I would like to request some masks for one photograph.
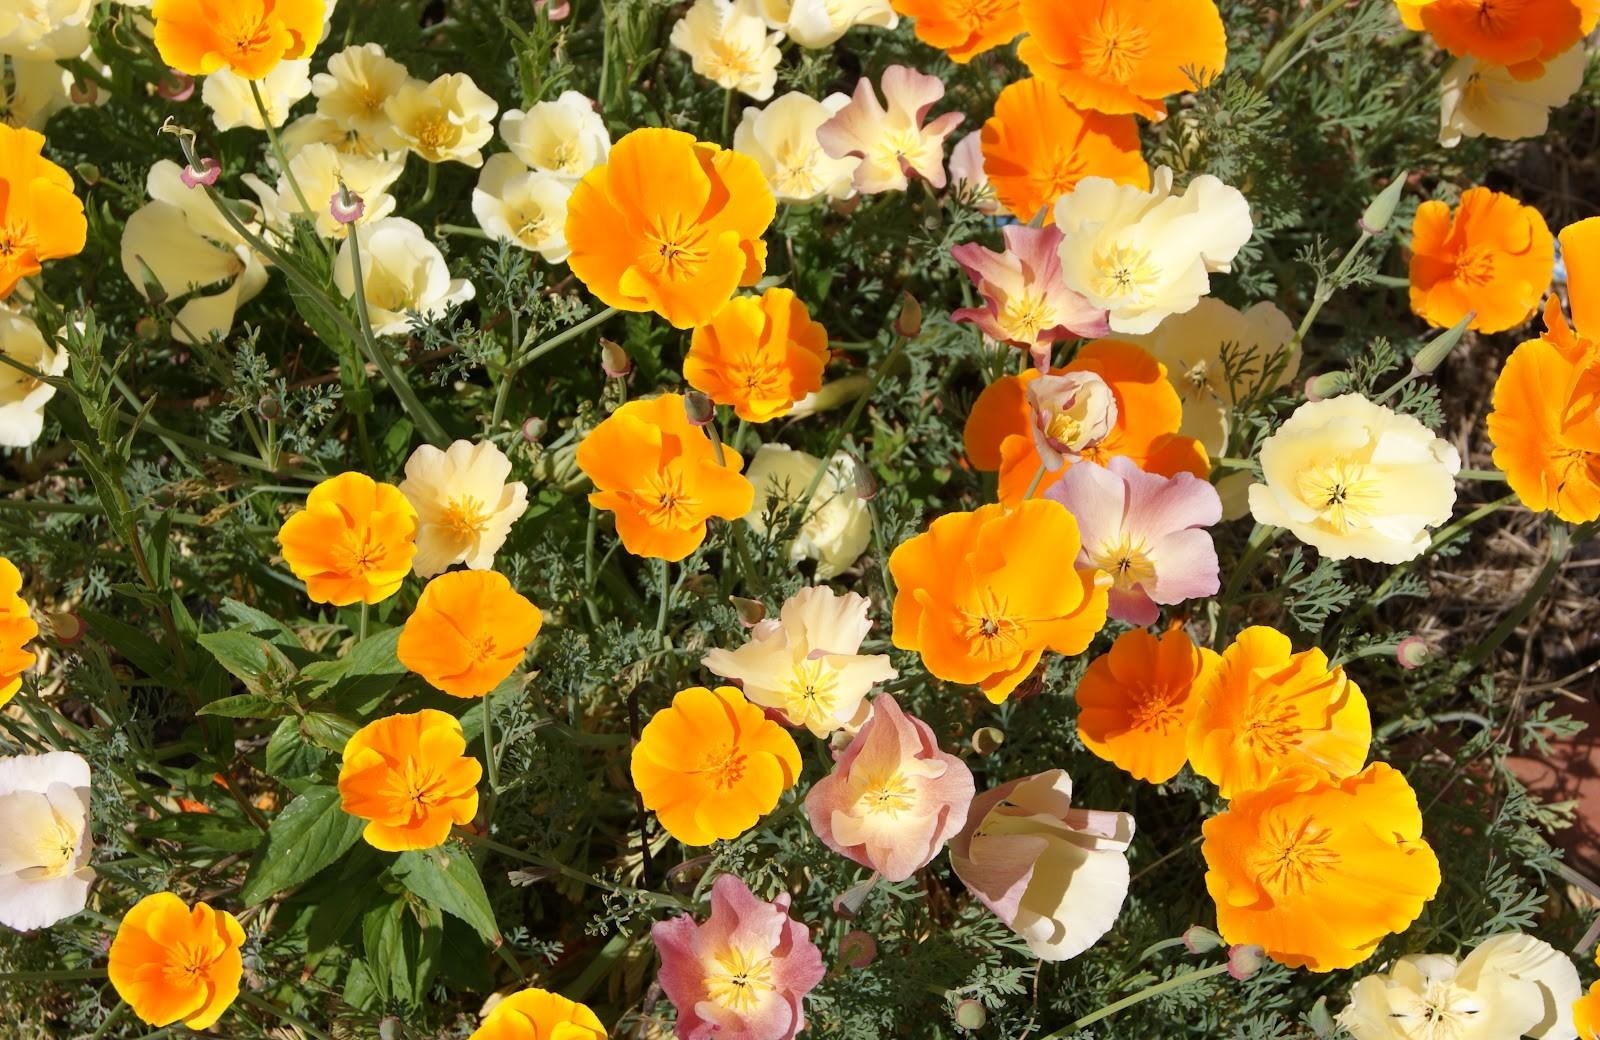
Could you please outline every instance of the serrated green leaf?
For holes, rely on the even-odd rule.
[[[341,807],[339,791],[329,786],[311,786],[301,793],[272,821],[264,845],[252,863],[241,894],[245,905],[254,905],[277,893],[300,884],[340,858],[359,839],[364,822],[345,813]]]
[[[253,694],[281,688],[298,670],[281,649],[243,629],[233,629],[228,631],[202,634],[198,641],[232,674],[243,682]]]
[[[204,716],[217,716],[239,719],[268,719],[280,717],[288,713],[288,709],[279,702],[259,694],[252,693],[225,697],[203,705],[197,709],[196,714]]]
[[[438,848],[401,853],[390,871],[409,890],[427,902],[464,921],[489,943],[499,942],[500,936],[483,882],[471,858],[460,844],[448,843]]]

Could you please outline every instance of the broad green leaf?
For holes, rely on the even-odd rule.
[[[79,608],[78,613],[85,623],[89,634],[105,643],[148,676],[158,678],[165,676],[171,666],[170,658],[148,634],[121,621],[87,608]]]
[[[252,863],[241,894],[245,905],[254,905],[277,893],[298,885],[340,858],[360,837],[365,822],[345,813],[341,807],[339,792],[330,786],[311,786],[301,793],[272,821],[264,845]]]
[[[197,714],[235,718],[267,719],[281,717],[288,710],[279,702],[258,694],[242,694],[223,698],[203,705],[197,709]]]
[[[270,643],[242,629],[202,634],[198,641],[232,674],[243,682],[252,693],[261,693],[281,689],[296,673],[296,668],[282,650]]]
[[[310,741],[303,728],[303,719],[288,716],[282,720],[269,739],[266,749],[266,767],[269,774],[282,779],[312,776],[328,758],[328,752]]]
[[[461,844],[448,843],[434,849],[404,852],[396,860],[390,870],[409,890],[427,902],[464,921],[489,943],[497,942],[500,936],[483,882],[473,861]]]
[[[255,848],[263,838],[262,831],[244,819],[219,813],[187,812],[146,820],[137,825],[136,832],[141,838],[177,842],[187,850],[210,849],[226,853],[246,852]]]

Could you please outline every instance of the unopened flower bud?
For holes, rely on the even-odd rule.
[[[362,196],[349,190],[347,186],[341,184],[331,196],[329,201],[330,213],[335,221],[342,225],[351,225],[360,220],[364,214],[365,204]]]
[[[856,492],[859,499],[864,502],[871,502],[876,498],[879,488],[876,477],[867,466],[856,461],[852,467]]]
[[[919,301],[908,292],[902,292],[900,311],[893,322],[893,328],[896,334],[906,339],[914,339],[920,334],[923,324],[923,310]]]
[[[878,877],[874,876],[856,885],[833,899],[833,909],[836,914],[849,920],[855,917],[877,883]]]
[[[536,444],[541,440],[547,429],[547,422],[538,416],[532,416],[525,420],[521,427],[521,435],[527,444]]]
[[[208,157],[201,160],[202,170],[197,170],[191,165],[185,167],[180,173],[180,179],[185,186],[192,189],[202,185],[209,187],[216,184],[221,174],[221,165],[216,159]]]
[[[1313,402],[1325,400],[1343,393],[1349,388],[1349,374],[1342,371],[1334,371],[1307,379],[1304,390],[1306,400]]]
[[[571,15],[571,6],[569,0],[558,0],[552,4],[549,0],[535,0],[534,8],[536,14],[543,12],[550,22],[561,22]]]
[[[1403,171],[1393,179],[1390,184],[1369,203],[1359,221],[1360,229],[1370,235],[1377,235],[1387,227],[1391,220],[1406,186],[1407,176]]]
[[[1005,737],[1003,731],[995,727],[981,727],[974,732],[971,739],[971,744],[975,753],[981,756],[986,756],[994,753],[1003,745]]]
[[[151,342],[158,338],[161,329],[160,324],[155,318],[147,315],[137,320],[134,327],[135,336],[142,341]]]
[[[767,609],[766,605],[758,601],[736,596],[730,596],[729,601],[735,608],[741,625],[746,628],[752,628],[767,617]]]
[[[138,267],[142,287],[147,300],[159,307],[166,302],[169,296],[159,278],[142,256],[136,254],[134,258]]]
[[[74,80],[69,90],[68,95],[71,102],[76,105],[92,105],[98,98],[98,86],[92,79]]]
[[[1235,979],[1242,981],[1252,977],[1261,970],[1265,962],[1265,952],[1263,947],[1256,945],[1239,944],[1230,947],[1228,951],[1228,974]]]
[[[92,187],[99,183],[101,176],[101,171],[97,165],[85,162],[75,165],[75,171],[80,179],[87,185]]]
[[[1469,312],[1452,327],[1440,333],[1427,343],[1412,359],[1412,372],[1417,375],[1431,374],[1440,367],[1453,349],[1461,340],[1471,323],[1476,317],[1476,312]]]
[[[1412,635],[1401,640],[1396,649],[1396,658],[1399,665],[1406,670],[1413,670],[1423,667],[1433,656],[1433,649],[1420,636]]]
[[[1217,933],[1203,926],[1193,925],[1183,933],[1182,939],[1185,947],[1190,954],[1202,954],[1221,948],[1224,944],[1222,937]]]
[[[277,394],[269,394],[263,395],[257,404],[256,411],[259,417],[268,421],[275,421],[283,417],[283,401]]]
[[[877,945],[875,939],[867,933],[853,929],[842,936],[839,945],[840,960],[849,967],[860,970],[867,967],[875,960],[877,953]]]
[[[715,405],[710,397],[700,391],[691,391],[685,395],[685,408],[688,420],[692,425],[703,428],[711,423],[715,417]]]
[[[601,349],[601,367],[607,377],[613,379],[624,379],[631,375],[634,366],[630,356],[622,346],[611,340],[602,337],[600,341]]]
[[[966,999],[958,1003],[953,1010],[954,1019],[959,1027],[965,1030],[973,1031],[983,1028],[987,1021],[987,1011],[981,1002],[973,999]]]
[[[381,1019],[378,1026],[379,1040],[397,1040],[400,1036],[400,1020],[392,1015]]]
[[[175,69],[170,69],[157,83],[157,94],[164,99],[177,102],[187,101],[193,94],[195,87],[195,80],[190,76]]]
[[[81,641],[86,631],[86,625],[77,614],[70,612],[58,612],[47,615],[47,621],[53,640],[61,646],[73,646]]]

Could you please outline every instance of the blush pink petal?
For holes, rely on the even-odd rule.
[[[1005,249],[998,254],[974,242],[952,247],[952,257],[961,265],[986,303],[984,307],[962,308],[952,314],[953,320],[975,324],[989,337],[1033,351],[1044,344],[1070,339],[1103,337],[1109,333],[1108,315],[1068,288],[1063,279],[1058,248],[1063,234],[1056,226],[1037,228],[1021,225],[1009,225],[1002,230]],[[999,318],[1013,302],[1026,300],[1030,296],[1041,300],[1050,317],[1031,340],[1021,339],[1002,325]]]

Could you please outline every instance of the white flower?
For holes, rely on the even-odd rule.
[[[483,164],[481,149],[493,136],[493,121],[498,109],[497,103],[477,87],[470,77],[463,73],[441,75],[430,83],[409,82],[385,103],[385,111],[401,141],[424,160],[431,163],[456,161],[475,168]]]
[[[14,56],[10,58],[11,76],[0,76],[0,122],[13,127],[42,130],[52,114],[68,106],[74,77],[52,59],[36,59]]]
[[[238,307],[260,293],[269,278],[262,259],[225,221],[204,192],[186,187],[180,179],[181,167],[164,159],[153,166],[147,178],[147,192],[153,200],[128,218],[121,242],[122,269],[141,295],[149,296],[148,278],[153,277],[168,297],[188,297],[173,319],[171,335],[179,343],[203,342],[228,335]]]
[[[304,145],[290,155],[289,167],[301,194],[296,193],[287,176],[281,176],[273,188],[251,174],[242,178],[260,198],[268,223],[279,229],[290,229],[292,217],[308,213],[299,202],[302,193],[317,233],[326,238],[340,238],[348,233],[348,226],[333,217],[331,201],[342,185],[363,198],[364,210],[359,222],[370,223],[390,216],[396,208],[396,200],[388,192],[404,171],[404,152],[388,159],[342,153],[334,145],[320,142]]]
[[[370,141],[379,149],[400,149],[404,146],[385,107],[387,100],[413,81],[405,65],[386,56],[382,47],[375,43],[363,43],[348,47],[328,59],[327,71],[312,78],[310,88],[317,98],[317,114],[329,118],[345,132]]]
[[[570,255],[565,233],[568,200],[572,192],[571,184],[555,174],[529,170],[511,153],[498,153],[486,161],[472,196],[472,210],[481,227],[493,238],[510,242],[524,249],[537,252],[549,263],[561,263]]]
[[[244,126],[262,131],[265,127],[251,91],[251,81],[224,68],[205,77],[201,92],[202,102],[211,110],[214,123],[222,131]],[[282,61],[261,79],[254,81],[260,91],[265,108],[274,128],[283,126],[293,105],[309,94],[312,88],[309,59]]]
[[[765,100],[773,95],[782,55],[777,45],[784,35],[778,32],[768,33],[767,25],[754,6],[755,0],[698,0],[672,29],[670,40],[672,45],[689,56],[695,72],[710,79],[725,90],[737,90],[757,100]]]
[[[0,365],[0,447],[26,447],[32,445],[42,433],[44,405],[56,394],[55,388],[9,365]],[[21,363],[46,376],[60,376],[66,371],[69,359],[67,351],[48,341],[33,322],[23,314],[0,307],[0,353]]]
[[[29,60],[55,60],[79,57],[89,45],[89,23],[96,4],[91,0],[5,0],[0,6],[0,54],[24,57]]]
[[[780,711],[791,726],[803,726],[820,738],[849,725],[863,713],[865,699],[873,686],[898,676],[887,655],[861,655],[857,652],[871,628],[868,599],[853,593],[836,595],[825,586],[811,586],[784,602],[778,619],[765,619],[752,628],[750,641],[736,650],[713,649],[701,661],[713,674],[740,681],[746,696],[753,703]]]
[[[612,143],[603,120],[588,97],[576,91],[565,91],[556,100],[536,103],[525,111],[514,109],[506,111],[500,121],[500,134],[518,160],[533,170],[559,176],[574,184],[589,171],[605,162]]]
[[[377,335],[404,335],[410,331],[412,313],[431,318],[443,315],[450,306],[472,299],[476,293],[469,280],[451,279],[444,257],[419,226],[405,218],[391,217],[357,227],[356,239],[361,253],[361,276],[373,328]],[[345,296],[354,298],[356,285],[350,236],[346,237],[334,263],[334,283]]]
[[[0,924],[24,931],[48,926],[82,911],[96,873],[89,864],[93,843],[89,828],[90,773],[88,763],[78,755],[67,751],[0,759]]]
[[[493,442],[457,440],[445,451],[430,445],[419,446],[408,459],[399,489],[418,513],[417,552],[412,565],[418,577],[429,578],[460,562],[475,570],[490,569],[514,522],[527,510],[527,488],[523,482],[507,482],[512,463]]]
[[[958,197],[982,214],[993,216],[1002,213],[1004,208],[998,199],[986,172],[981,144],[981,131],[974,131],[961,139],[951,151],[948,164],[950,178]]]
[[[1507,141],[1540,136],[1548,129],[1550,110],[1566,104],[1582,85],[1587,57],[1581,42],[1544,64],[1542,74],[1533,80],[1520,80],[1504,67],[1488,65],[1471,56],[1458,59],[1446,70],[1442,83],[1440,145],[1454,148],[1463,137],[1489,136]]]
[[[1459,452],[1412,417],[1397,413],[1354,394],[1302,404],[1262,446],[1259,457],[1265,481],[1249,488],[1250,511],[1259,523],[1283,527],[1330,559],[1358,558],[1395,565],[1413,559],[1430,544],[1428,529],[1449,520],[1456,498],[1454,477],[1460,468]]]
[[[839,452],[831,462],[816,489],[798,535],[790,549],[789,557],[794,563],[807,558],[817,560],[816,579],[829,580],[854,563],[867,548],[872,534],[869,508],[858,492],[856,463],[850,456]],[[757,491],[752,509],[745,519],[757,533],[767,534],[765,515],[775,509],[780,514],[798,504],[823,464],[817,457],[777,444],[764,444],[757,450],[745,475]]]
[[[1339,1016],[1339,1023],[1358,1040],[1513,1040],[1523,1036],[1547,1040],[1574,1040],[1573,1004],[1583,994],[1578,974],[1570,959],[1543,941],[1518,933],[1505,933],[1487,939],[1460,962],[1448,955],[1413,955],[1400,958],[1387,971],[1365,977],[1353,986],[1350,1005]]]
[[[779,97],[763,109],[746,107],[733,139],[733,149],[756,160],[778,200],[804,204],[825,196],[839,200],[854,194],[853,175],[861,160],[855,156],[833,159],[822,148],[816,131],[850,102],[849,97],[839,92],[818,101],[795,91]]]
[[[798,45],[807,48],[822,48],[832,45],[854,26],[870,26],[892,29],[898,25],[899,19],[889,0],[758,0],[760,12],[768,25],[783,32]]]
[[[1108,311],[1111,331],[1121,333],[1149,333],[1168,315],[1191,310],[1209,290],[1209,274],[1226,271],[1253,231],[1249,206],[1242,193],[1207,174],[1195,178],[1181,195],[1172,194],[1172,171],[1164,166],[1156,171],[1149,192],[1098,177],[1086,178],[1056,204],[1055,219],[1064,236],[1059,248],[1066,285],[1087,298],[1096,307]]]

